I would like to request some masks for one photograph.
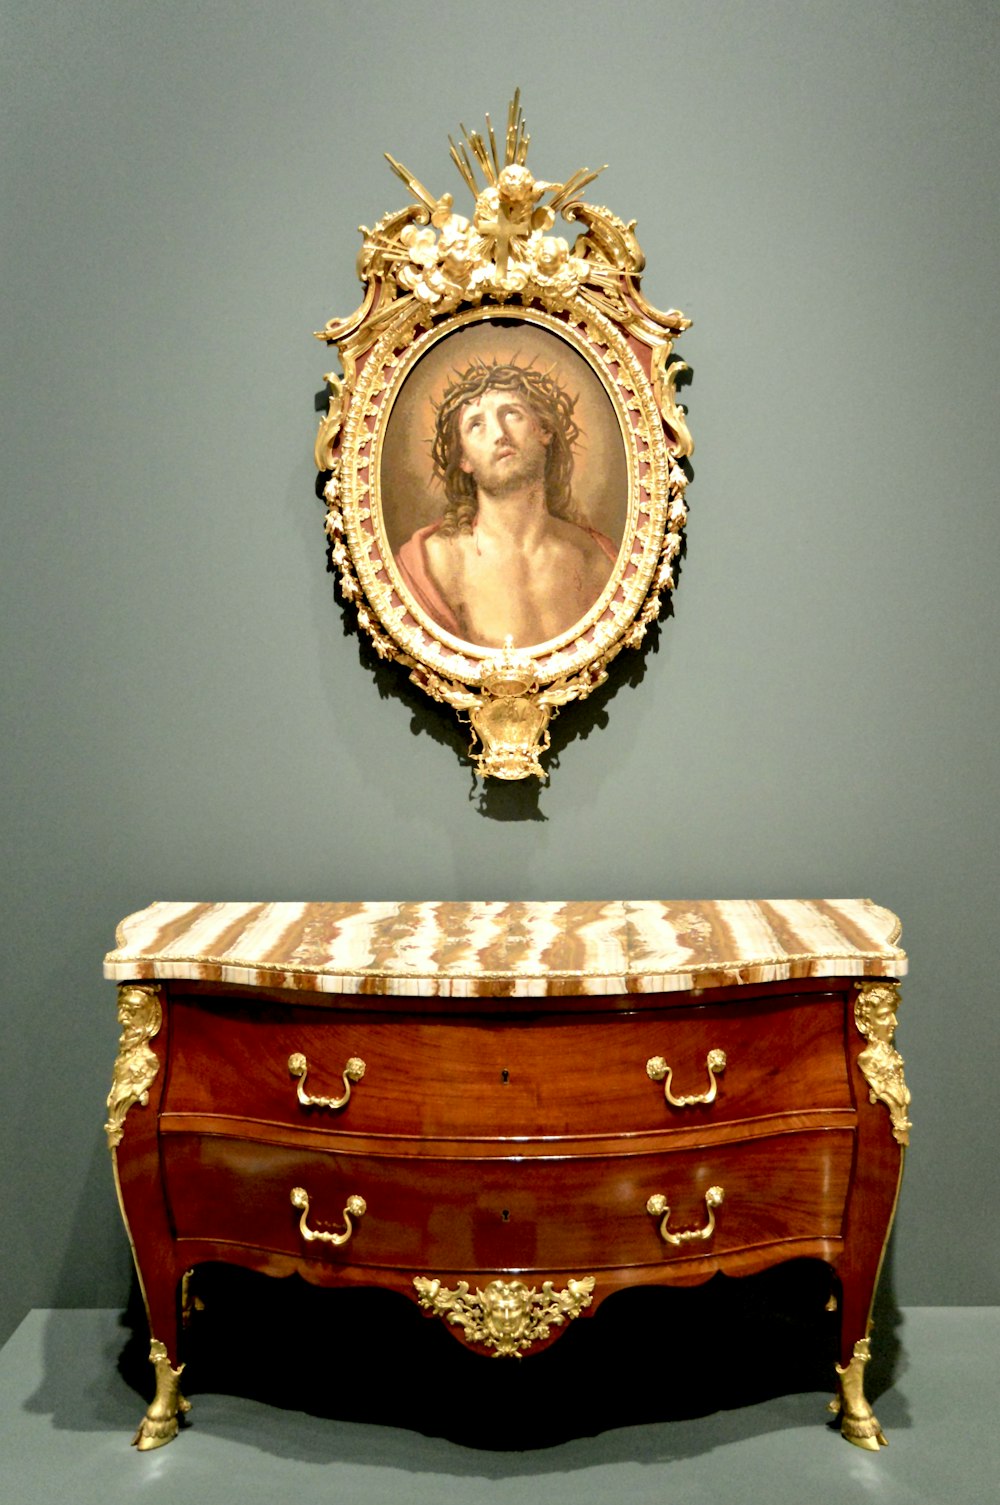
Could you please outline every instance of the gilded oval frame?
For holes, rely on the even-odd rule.
[[[472,687],[481,683],[483,665],[495,660],[499,645],[481,645],[460,638],[435,621],[413,597],[402,579],[385,526],[382,469],[385,440],[399,396],[421,359],[457,331],[488,322],[528,326],[545,331],[580,355],[612,406],[623,446],[627,489],[623,535],[608,582],[593,605],[561,636],[516,650],[531,657],[534,678],[542,685],[582,670],[605,655],[634,618],[647,595],[658,564],[666,518],[669,459],[660,413],[650,384],[625,334],[596,310],[575,298],[562,315],[537,308],[487,304],[444,317],[412,339],[407,318],[392,323],[372,350],[356,383],[341,442],[342,477],[340,497],[348,545],[365,598],[387,634],[417,663]]]
[[[673,356],[673,342],[691,323],[678,309],[660,312],[643,297],[639,279],[646,263],[633,227],[580,195],[597,174],[581,168],[560,183],[536,179],[525,165],[529,138],[516,94],[503,137],[468,132],[450,154],[475,201],[472,219],[458,212],[449,193],[437,197],[390,155],[387,160],[412,193],[411,203],[366,229],[357,264],[365,299],[352,316],[331,319],[316,336],[339,351],[344,375],[328,372],[329,404],[316,438],[315,455],[327,508],[328,561],[378,656],[401,664],[419,688],[466,719],[472,732],[471,759],[482,777],[545,779],[540,759],[550,745],[549,721],[564,703],[589,696],[607,678],[608,666],[623,648],[637,648],[672,590],[686,517],[687,459],[694,446],[674,387],[685,366]],[[394,418],[405,406],[407,385],[447,342],[485,325],[509,325],[553,342],[609,405],[624,463],[624,523],[609,576],[602,577],[591,548],[561,527],[561,537],[578,563],[577,590],[562,613],[545,609],[554,599],[551,575],[537,577],[511,614],[512,625],[538,622],[554,633],[542,641],[516,644],[514,629],[496,646],[504,624],[484,611],[472,626],[483,638],[472,642],[448,626],[475,618],[469,602],[477,589],[502,598],[507,575],[494,572],[474,587],[460,565],[462,590],[449,601],[443,581],[435,580],[423,545],[443,522],[413,527],[428,497],[403,502],[409,531],[387,528],[383,466]],[[612,537],[589,522],[586,489],[558,495],[546,461],[546,508],[554,518],[582,527],[610,559]],[[424,474],[409,434],[410,460],[392,484],[414,488]],[[579,228],[573,243],[552,232],[558,217]],[[470,494],[460,500],[453,489],[450,502],[465,509],[458,532],[468,529]],[[562,434],[578,438],[592,435],[573,418]],[[409,587],[395,556],[407,547]],[[610,472],[601,482],[605,497],[619,483]],[[472,474],[472,458],[463,441],[463,469]],[[441,430],[432,473],[440,476]],[[425,426],[434,402],[422,399]]]

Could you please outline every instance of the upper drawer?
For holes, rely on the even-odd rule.
[[[217,1115],[352,1134],[414,1135],[422,1138],[499,1139],[642,1133],[735,1121],[779,1113],[852,1107],[844,1041],[844,999],[839,994],[809,994],[796,997],[628,1012],[566,1013],[523,1017],[381,1015],[189,997],[174,998],[170,1016],[170,1064],[162,1110],[174,1114]],[[711,1052],[723,1052],[726,1066],[715,1071],[715,1101],[674,1106],[666,1099],[665,1080],[652,1079],[646,1064],[658,1057],[670,1067],[670,1090],[676,1099],[704,1096],[712,1091],[708,1062]],[[365,1063],[344,1107],[303,1106],[297,1094],[336,1100],[346,1093],[341,1074],[352,1057]],[[306,1058],[305,1080],[289,1069],[294,1057]]]

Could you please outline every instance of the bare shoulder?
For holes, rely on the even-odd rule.
[[[447,591],[448,587],[453,586],[461,575],[467,540],[463,535],[446,533],[438,529],[425,538],[424,547],[429,568],[432,575],[441,587]]]
[[[587,563],[608,562],[608,553],[590,528],[584,525],[564,519],[554,518],[555,530],[554,536],[561,548],[572,551],[581,561]]]

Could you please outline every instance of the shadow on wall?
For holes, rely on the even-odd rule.
[[[74,1210],[67,1223],[52,1232],[63,1239],[64,1255],[55,1283],[52,1305],[57,1308],[93,1307],[96,1293],[107,1293],[104,1298],[110,1305],[134,1277],[130,1248],[122,1223],[115,1190],[111,1159],[101,1122],[104,1104],[95,1102],[93,1141],[82,1184],[77,1188]],[[109,1087],[114,1056],[108,1055],[108,1083]],[[101,1260],[101,1268],[96,1272],[92,1265],[95,1258]],[[64,1196],[68,1189],[63,1183],[59,1190]]]
[[[380,659],[366,638],[360,637],[357,646],[360,665],[372,675],[380,698],[400,700],[409,712],[412,736],[428,735],[456,761],[469,765],[468,800],[481,815],[496,821],[546,821],[543,806],[546,785],[533,778],[509,783],[494,779],[481,781],[469,761],[470,731],[450,708],[435,703],[410,683],[404,668]],[[559,770],[562,754],[575,742],[608,725],[610,703],[625,687],[635,689],[645,677],[648,657],[659,652],[661,626],[674,612],[672,597],[659,621],[648,627],[641,651],[624,651],[609,667],[608,681],[586,699],[574,701],[561,708],[550,724],[551,747],[541,760],[550,776]],[[350,611],[344,618],[344,635],[354,635]],[[623,715],[629,710],[624,704],[620,709]]]

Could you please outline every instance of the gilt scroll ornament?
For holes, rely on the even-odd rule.
[[[158,1058],[148,1043],[160,1030],[162,1012],[158,991],[154,988],[126,984],[118,989],[118,1019],[122,1027],[111,1089],[107,1100],[108,1118],[105,1127],[109,1148],[114,1149],[123,1137],[125,1115],[134,1104],[147,1105],[150,1086],[155,1078],[159,1065]]]
[[[517,1280],[494,1280],[482,1289],[471,1291],[468,1282],[460,1281],[455,1289],[445,1288],[439,1279],[413,1278],[420,1306],[443,1318],[449,1324],[461,1327],[467,1341],[493,1349],[493,1357],[518,1356],[534,1344],[549,1337],[551,1329],[577,1317],[591,1304],[595,1276],[569,1280],[565,1288],[556,1291],[553,1281],[544,1281],[540,1291]]]
[[[882,1101],[889,1110],[894,1138],[903,1146],[907,1146],[912,1125],[907,1113],[911,1098],[903,1073],[904,1060],[893,1045],[899,999],[899,984],[892,982],[864,982],[859,984],[855,1005],[855,1019],[858,1030],[869,1042],[858,1057],[858,1065],[869,1085],[870,1102]]]
[[[550,720],[560,707],[599,688],[621,648],[639,646],[673,586],[686,516],[687,459],[693,446],[675,384],[686,367],[673,357],[673,340],[691,324],[679,311],[658,312],[638,287],[645,262],[631,225],[580,196],[598,174],[581,169],[559,183],[536,179],[526,165],[529,139],[516,95],[503,134],[466,132],[450,154],[475,203],[470,217],[456,211],[451,193],[437,195],[387,153],[412,202],[366,229],[357,265],[365,299],[352,317],[330,320],[316,336],[338,349],[343,373],[328,373],[329,403],[314,446],[326,503],[330,566],[379,658],[398,661],[421,691],[455,710],[471,731],[470,756],[481,777],[544,779]],[[552,233],[558,216],[580,229],[573,242]]]

